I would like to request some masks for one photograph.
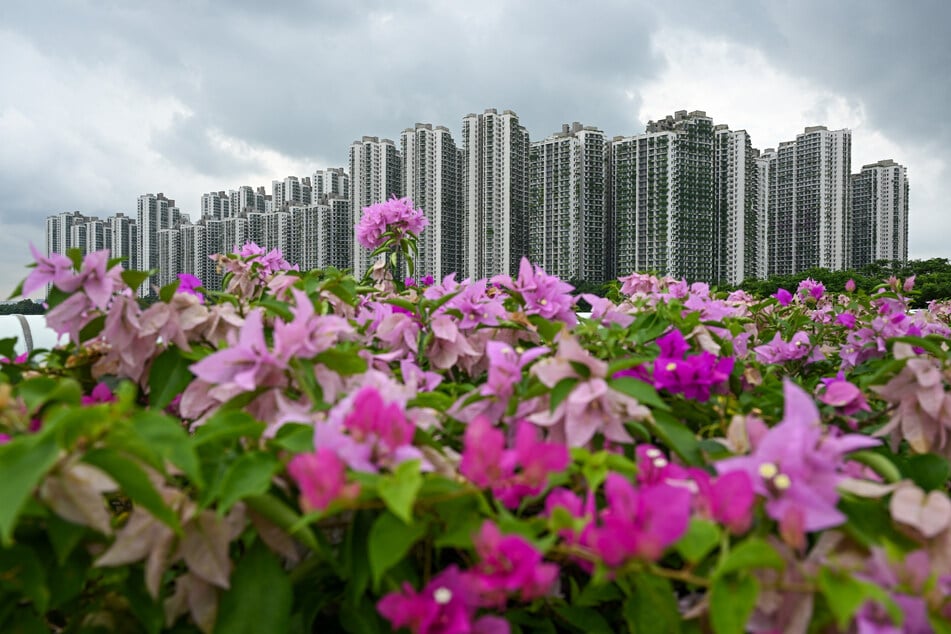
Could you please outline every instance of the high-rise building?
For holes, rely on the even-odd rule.
[[[771,190],[769,240],[771,274],[795,274],[816,266],[840,271],[851,266],[851,204],[850,199],[851,131],[847,129],[831,131],[824,126],[811,126],[792,141],[780,143],[776,163],[776,190]]]
[[[206,217],[220,219],[230,216],[232,212],[232,203],[235,197],[224,191],[203,194],[201,200],[201,217]]]
[[[163,230],[176,228],[179,224],[181,219],[181,212],[175,205],[175,201],[165,197],[162,192],[156,195],[148,194],[141,195],[138,200],[138,211],[137,226],[139,230],[138,253],[138,264],[142,271],[150,271],[159,267],[159,250],[158,233]],[[160,286],[158,275],[152,275],[147,282],[140,287],[139,292],[143,297],[153,294],[153,286]]]
[[[74,224],[81,224],[89,220],[78,211],[72,212],[63,212],[56,215],[47,217],[46,222],[46,245],[47,255],[54,253],[66,254],[70,248],[79,247],[71,242],[72,234],[71,229]]]
[[[111,223],[94,218],[87,218],[85,222],[75,223],[71,226],[71,241],[72,248],[78,248],[84,256],[93,252],[109,248],[111,243]]]
[[[422,209],[430,222],[418,239],[419,253],[415,264],[418,275],[432,274],[437,280],[452,272],[462,273],[463,267],[463,234],[464,214],[462,202],[461,175],[461,154],[447,127],[418,123],[412,128],[408,128],[401,133],[401,144],[403,168],[402,179],[402,193],[411,199],[416,207]]]
[[[466,221],[465,274],[475,279],[501,274],[516,274],[522,257],[528,255],[529,171],[530,140],[528,132],[519,122],[517,115],[508,109],[500,113],[495,109],[488,109],[482,114],[467,114],[463,120],[462,142],[463,148],[463,195]]]
[[[605,139],[603,131],[576,123],[563,125],[561,132],[531,144],[530,159],[531,164],[529,242],[530,258],[547,272],[568,280],[602,281],[606,279],[606,241],[605,230],[607,223],[606,192]]]
[[[863,166],[860,173],[851,176],[852,234],[852,268],[858,268],[879,260],[906,262],[908,255],[908,202],[909,188],[906,168],[889,159]]]
[[[111,226],[109,247],[113,258],[124,258],[123,267],[128,270],[139,270],[138,259],[138,232],[135,220],[121,213],[116,214],[108,220]]]
[[[731,131],[725,124],[715,126],[714,181],[715,185],[714,234],[714,262],[716,267],[712,280],[737,285],[745,279],[765,277],[765,270],[760,269],[762,246],[757,202],[758,190],[758,169],[749,134],[744,130]]]
[[[344,168],[327,168],[323,170],[318,170],[313,173],[312,180],[312,190],[311,203],[325,203],[326,198],[333,196],[340,198],[345,198],[349,196],[350,190],[350,178]]]
[[[754,150],[757,177],[756,181],[757,191],[756,197],[757,237],[759,244],[758,262],[757,267],[759,277],[767,277],[770,271],[769,218],[774,204],[773,195],[775,191],[776,164],[777,154],[774,148],[768,148],[761,152]]]
[[[401,156],[392,140],[365,135],[361,140],[353,142],[350,149],[350,178],[351,230],[354,234],[353,251],[353,274],[358,277],[363,276],[369,265],[369,252],[355,240],[356,226],[360,219],[364,208],[402,194],[401,179]]]

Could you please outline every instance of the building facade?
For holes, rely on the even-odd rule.
[[[531,144],[530,169],[529,254],[532,261],[542,266],[545,271],[567,280],[601,281],[606,279],[607,235],[605,139],[602,130],[577,123],[563,125],[561,132]]]
[[[907,168],[890,159],[863,166],[860,173],[851,176],[852,232],[852,267],[858,268],[880,260],[907,262],[908,254],[908,204],[909,188],[907,176]]]
[[[353,259],[352,268],[355,276],[362,277],[369,266],[369,252],[356,241],[356,226],[362,215],[362,210],[366,207],[386,200],[394,196],[402,197],[402,166],[400,154],[392,140],[366,136],[359,141],[355,141],[350,147],[350,186],[349,199],[351,203],[351,231],[353,235]]]

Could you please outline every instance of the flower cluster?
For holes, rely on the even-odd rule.
[[[394,197],[389,200],[366,207],[356,228],[357,241],[364,247],[371,250],[381,247],[389,238],[398,242],[408,235],[418,236],[429,223],[422,209],[415,209],[411,199]]]

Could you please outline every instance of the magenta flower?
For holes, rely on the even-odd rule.
[[[519,535],[502,535],[497,526],[490,521],[486,521],[474,539],[474,546],[480,560],[472,571],[476,587],[488,605],[503,606],[509,595],[516,595],[522,601],[529,601],[547,595],[558,575],[558,565],[543,562],[543,556],[534,546]]]
[[[818,301],[823,296],[825,289],[823,284],[810,278],[807,278],[799,283],[797,290],[797,294],[804,300],[810,297]]]
[[[6,444],[12,440],[11,436],[5,433],[0,433],[0,445]]]
[[[572,326],[578,323],[574,308],[574,297],[570,294],[574,287],[555,276],[549,275],[539,266],[531,264],[527,258],[523,257],[520,264],[518,277],[514,279],[506,275],[497,275],[490,281],[520,295],[523,301],[526,315],[536,314],[550,320],[558,320]]]
[[[851,416],[860,411],[871,411],[862,391],[856,386],[845,379],[841,371],[834,379],[821,379],[826,389],[819,395],[819,400],[826,404],[837,408],[844,416]]]
[[[850,330],[854,328],[856,323],[856,316],[848,312],[844,312],[836,315],[835,323],[841,325]]]
[[[404,282],[404,286],[408,288],[411,287],[415,287],[416,285],[416,280],[412,277],[405,277]]]
[[[388,594],[377,603],[377,610],[395,628],[407,628],[414,634],[506,634],[510,631],[506,620],[496,617],[485,616],[478,619],[473,618],[480,602],[478,594],[471,576],[460,571],[455,565],[451,565],[436,576],[420,592],[416,592],[409,583],[404,583],[401,591]]]
[[[744,471],[731,471],[713,479],[704,471],[692,468],[691,474],[698,488],[697,500],[699,506],[709,518],[723,525],[734,534],[738,535],[747,531],[751,525],[756,494],[750,476]]]
[[[547,484],[549,476],[566,468],[570,460],[568,449],[562,444],[539,441],[537,429],[528,422],[520,421],[516,429],[515,448],[506,450],[504,434],[493,427],[487,417],[479,416],[466,429],[464,448],[460,465],[460,472],[478,486],[491,489],[494,495],[508,508],[517,508],[523,498],[537,495],[543,491]]]
[[[419,282],[422,287],[428,287],[433,285],[434,279],[432,275],[427,274],[421,278]]]
[[[204,304],[204,295],[200,292],[195,290],[203,286],[202,282],[197,276],[187,273],[180,273],[177,275],[179,282],[177,292],[193,295],[198,298],[200,303]]]
[[[788,306],[791,302],[793,297],[791,293],[785,289],[781,288],[773,295],[782,306]]]
[[[389,200],[363,208],[363,214],[356,228],[356,236],[359,243],[366,248],[372,250],[376,249],[384,244],[388,238],[392,238],[399,242],[408,234],[417,236],[429,223],[422,209],[414,209],[412,201],[408,198],[398,198],[394,197]]]
[[[846,518],[836,507],[839,498],[836,486],[843,477],[840,472],[845,454],[854,450],[879,445],[878,440],[862,435],[838,435],[823,430],[815,403],[803,389],[786,379],[784,383],[784,419],[763,437],[751,455],[724,460],[715,464],[721,476],[736,470],[745,471],[752,481],[757,494],[765,498],[767,515],[779,522],[783,537],[793,546],[804,545],[804,532],[812,532],[840,525]]]
[[[93,389],[89,395],[83,395],[81,398],[82,405],[90,405],[102,403],[115,402],[117,399],[108,386],[104,383],[99,382]]]
[[[301,492],[301,506],[306,511],[323,511],[334,501],[344,499],[355,499],[359,491],[359,483],[346,483],[345,465],[333,450],[321,447],[311,454],[298,454],[288,465],[288,470]]]
[[[676,542],[685,532],[689,523],[692,495],[687,488],[662,484],[635,489],[632,483],[619,474],[613,472],[608,474],[604,489],[607,506],[600,514],[600,525],[589,529],[584,538],[608,566],[617,567],[634,558],[656,561],[670,545]]]
[[[686,398],[704,402],[708,400],[712,389],[720,386],[728,380],[734,364],[734,359],[730,357],[718,358],[711,353],[705,351],[697,355],[684,357],[688,345],[679,330],[674,329],[656,341],[661,348],[661,354],[653,363],[653,377],[655,388],[664,389],[672,393],[682,393]]]

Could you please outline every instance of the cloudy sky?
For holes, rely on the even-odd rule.
[[[853,169],[889,157],[907,166],[911,185],[910,257],[951,257],[951,114],[951,46],[946,31],[951,21],[951,2],[941,0],[775,1],[628,1],[580,3],[572,0],[403,2],[288,0],[273,2],[191,0],[138,2],[116,0],[34,1],[0,3],[0,291],[5,297],[25,274],[30,242],[45,248],[44,218],[57,212],[77,210],[88,215],[134,214],[138,194],[164,192],[197,219],[202,192],[270,184],[272,179],[345,164],[350,143],[366,134],[398,139],[400,131],[418,121],[446,125],[458,136],[463,115],[492,107],[515,110],[535,140],[574,120],[601,127],[609,136],[639,134],[647,121],[680,110],[704,110],[718,122],[749,131],[757,148],[773,147],[811,125],[853,129]]]

